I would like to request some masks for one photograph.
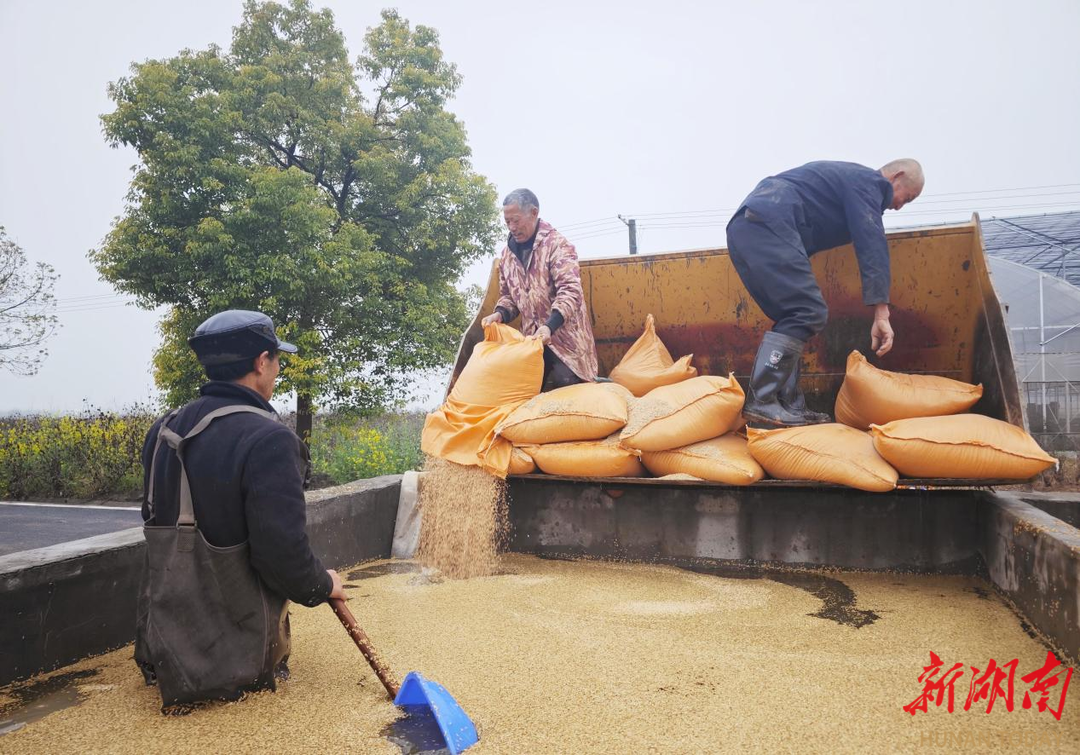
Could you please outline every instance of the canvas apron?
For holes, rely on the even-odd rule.
[[[184,458],[187,445],[217,418],[246,411],[277,420],[274,413],[244,405],[221,407],[203,417],[187,435],[181,437],[167,426],[177,412],[170,414],[160,425],[151,466],[147,499],[150,515],[144,527],[147,553],[138,602],[135,658],[149,685],[157,681],[165,708],[204,700],[237,698],[247,691],[276,688],[274,672],[286,662],[290,647],[287,600],[268,589],[250,565],[248,542],[222,548],[209,544],[198,530]],[[156,526],[154,516],[153,489],[157,452],[163,440],[174,450],[181,466],[179,515],[176,526]],[[204,507],[214,503],[200,501]]]

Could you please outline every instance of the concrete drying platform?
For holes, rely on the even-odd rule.
[[[1042,633],[1063,658],[1080,660],[1080,531],[1033,505],[1067,513],[1073,509],[1068,498],[971,490],[900,490],[883,495],[838,488],[815,489],[762,486],[749,489],[633,481],[586,482],[539,478],[510,480],[512,549],[523,553],[670,562],[698,558],[749,568],[768,566],[977,575],[1024,615],[1033,632]],[[141,531],[134,529],[0,557],[0,685],[129,643],[133,635],[135,596],[144,553]],[[329,568],[389,556],[403,485],[399,475],[309,493],[308,532],[315,550]]]
[[[51,504],[0,502],[0,556],[44,547],[141,526],[142,519],[139,507],[115,507]]]

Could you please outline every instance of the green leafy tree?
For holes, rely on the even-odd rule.
[[[272,316],[284,337],[301,347],[283,370],[283,387],[297,392],[298,431],[306,438],[316,402],[372,411],[406,397],[413,373],[448,363],[467,320],[466,295],[454,288],[465,267],[494,244],[496,211],[494,188],[471,168],[464,126],[445,106],[461,82],[454,66],[443,59],[435,29],[411,25],[394,11],[383,11],[381,23],[367,32],[365,50],[353,66],[329,10],[314,11],[306,0],[286,4],[247,2],[229,50],[184,51],[172,59],[134,64],[132,75],[109,86],[116,109],[102,118],[109,144],[131,146],[139,153],[126,208],[101,247],[89,254],[104,278],[148,308],[170,305],[155,362],[155,377],[172,403],[192,396],[200,374],[185,341],[199,320],[226,308],[258,309]]]
[[[44,344],[58,327],[53,290],[57,276],[51,266],[43,262],[29,263],[23,249],[8,237],[4,228],[0,225],[0,369],[22,375],[34,375],[48,354]]]

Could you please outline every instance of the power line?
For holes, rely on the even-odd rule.
[[[610,230],[585,234],[573,234],[567,238],[573,243],[579,240],[584,240],[592,238],[596,238],[624,233],[623,229],[619,228]]]
[[[67,297],[65,297],[56,301],[68,301],[73,302],[78,301],[98,299],[115,298],[125,296],[124,294],[112,293],[108,294],[103,294]]]
[[[68,308],[60,308],[53,310],[53,314],[68,314],[88,312],[98,311],[108,309],[116,309],[126,307],[134,301],[130,302],[104,303],[93,306]]]
[[[1030,209],[1048,208],[1052,207],[1075,208],[1080,209],[1080,200],[1071,202],[1055,203],[1043,203],[977,208],[979,207],[927,210],[923,211],[915,210],[903,212],[903,216],[916,215],[941,214],[975,212],[982,214],[1007,210]]]
[[[714,227],[726,227],[727,223],[727,219],[710,222],[661,223],[645,223],[640,227],[649,229],[660,228],[691,228]]]
[[[86,311],[106,307],[120,307],[135,303],[135,299],[112,302],[99,302],[92,304],[73,306],[75,305],[61,306],[55,308],[56,311],[67,312]]]
[[[1080,194],[1080,183],[1060,184],[937,193],[923,195],[923,201],[934,197],[966,197],[960,199],[955,199],[920,202],[920,206],[950,204],[957,204],[969,201],[986,202],[1002,202],[1041,197],[1066,196]],[[627,216],[642,220],[650,219],[654,220],[703,219],[709,218],[728,219],[738,208],[716,208],[712,209],[641,213],[628,213]],[[582,229],[592,230],[597,226],[617,226],[619,222],[614,216],[558,225],[561,230]],[[1034,194],[1015,194],[991,197],[980,197],[989,194],[999,194],[1003,192],[1025,192],[1038,191],[1044,189],[1072,189],[1068,191]],[[993,211],[1001,209],[1040,207],[1045,205],[997,206],[983,205],[972,210]],[[1044,206],[1064,206],[1060,204],[1051,203]],[[904,214],[916,214],[918,211],[910,211]]]
[[[968,204],[974,206],[991,208],[993,206],[985,203],[1002,202],[1031,199],[1043,197],[1056,197],[1071,196],[1075,197],[1080,194],[1080,189],[1075,191],[1035,194],[1026,194],[995,197],[975,198],[966,197],[959,199],[928,201],[916,200],[918,206],[954,204]]]
[[[113,301],[135,301],[134,297],[124,294],[111,294],[109,295],[99,295],[83,297],[70,297],[56,298],[55,301],[58,306],[76,306],[91,305],[99,303],[105,303]]]
[[[956,208],[942,208],[923,210],[905,210],[902,215],[889,216],[903,218],[916,216],[952,214],[961,215],[971,212],[977,212],[988,217],[996,217],[993,213],[1023,209],[1044,208],[1071,208],[1080,209],[1080,199],[1069,202],[1008,205],[988,207]],[[642,224],[641,228],[684,228],[725,226],[731,216],[721,216],[714,219],[710,218],[688,218],[682,221],[676,218],[659,220]]]
[[[1008,191],[1024,191],[1048,189],[1074,187],[1080,187],[1079,183],[1065,183],[1067,184],[1048,185],[994,189],[953,192],[930,194],[924,195],[927,197],[954,196],[968,194],[977,194],[996,193]]]
[[[579,223],[560,225],[558,227],[563,230],[580,229],[584,229],[593,226],[618,225],[619,221],[615,218],[607,218],[590,221],[587,221]]]

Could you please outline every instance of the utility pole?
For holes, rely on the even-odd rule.
[[[637,246],[636,219],[626,219],[621,215],[616,216],[628,226],[629,234],[629,252],[632,256],[637,254]]]

